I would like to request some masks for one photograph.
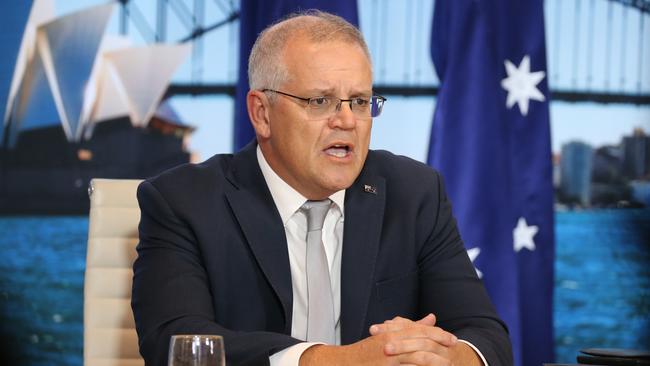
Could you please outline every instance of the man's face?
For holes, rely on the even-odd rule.
[[[372,122],[370,117],[361,119],[353,115],[348,102],[343,102],[339,111],[329,117],[316,119],[310,117],[305,102],[274,93],[274,100],[270,104],[268,116],[270,132],[268,138],[261,140],[260,144],[267,160],[276,173],[295,189],[309,199],[323,199],[335,192],[349,187],[358,176],[367,156]],[[280,91],[302,97],[332,96],[342,99],[358,97],[369,97],[372,93],[372,81],[371,66],[367,57],[358,45],[340,41],[317,43],[298,37],[291,40],[285,50],[284,58],[290,80],[280,87]]]

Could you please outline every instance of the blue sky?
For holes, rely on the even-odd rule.
[[[548,75],[551,88],[603,91],[637,92],[640,86],[646,95],[650,92],[650,68],[644,65],[650,64],[650,47],[646,46],[640,58],[638,50],[641,40],[650,45],[650,19],[646,16],[642,40],[639,13],[604,0],[581,1],[547,0],[545,4],[547,29]],[[391,84],[429,85],[438,82],[429,57],[429,33],[433,0],[379,1],[384,6],[374,7],[378,0],[359,0],[360,24],[373,55],[376,83]],[[581,140],[594,145],[617,144],[623,135],[629,135],[635,127],[640,127],[650,134],[650,106],[558,102],[551,102],[551,124],[554,152],[558,152],[562,144],[572,140]],[[435,102],[434,98],[426,97],[408,98],[390,96],[381,118],[374,120],[371,147],[385,149],[421,160],[425,159]],[[200,97],[176,97],[171,101],[182,117],[198,128],[192,138],[190,147],[202,160],[215,153],[231,151],[233,103],[230,98],[222,96],[204,96]],[[234,80],[237,66],[237,22],[206,35],[201,63],[186,62],[176,74],[175,81],[187,82],[199,75],[198,81],[221,82]],[[57,0],[57,12],[61,14],[102,2],[97,0],[66,1]],[[168,40],[177,40],[188,34],[179,18],[169,15]],[[208,0],[206,4],[205,24],[211,24],[224,18],[223,9]],[[134,0],[151,25],[155,25],[155,1]],[[109,33],[118,33],[119,13],[116,9],[109,27]],[[129,36],[137,44],[145,42],[131,23]],[[413,33],[413,27],[424,30]]]

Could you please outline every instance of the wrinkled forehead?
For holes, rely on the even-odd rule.
[[[368,59],[358,44],[342,41],[315,42],[305,39],[294,42],[289,42],[283,54],[283,63],[286,69],[286,77],[283,81],[282,86],[296,87],[300,90],[324,94],[368,94],[372,92],[372,70]]]
[[[367,71],[372,77],[372,66],[371,61],[361,45],[354,41],[347,39],[337,39],[315,40],[302,35],[293,35],[286,43],[280,53],[278,61],[286,71],[288,78],[300,71],[320,65],[336,64],[343,68],[347,67],[351,68],[355,67],[359,73],[365,75]]]

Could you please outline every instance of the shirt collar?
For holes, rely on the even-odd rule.
[[[284,226],[291,217],[307,200],[304,196],[297,191],[283,180],[275,173],[266,160],[258,144],[256,151],[258,163],[270,192],[281,217]],[[336,192],[329,197],[335,204],[343,217],[344,211],[345,189]]]

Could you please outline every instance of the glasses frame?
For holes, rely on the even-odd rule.
[[[383,108],[383,104],[388,99],[380,95],[374,94],[370,96],[370,118],[375,118],[381,115]],[[277,90],[267,88],[260,90],[263,92],[272,92],[306,102],[308,106],[311,105],[311,101],[318,98],[322,98],[325,96],[307,97],[302,97],[291,94]],[[343,99],[335,97],[329,97],[327,98],[338,99],[338,103],[336,105],[335,112],[339,112],[341,110],[343,102],[348,102],[350,109],[354,112],[352,105],[354,98],[348,99]],[[372,113],[372,99],[375,98],[379,100],[378,104],[379,106],[377,115],[373,116]]]

